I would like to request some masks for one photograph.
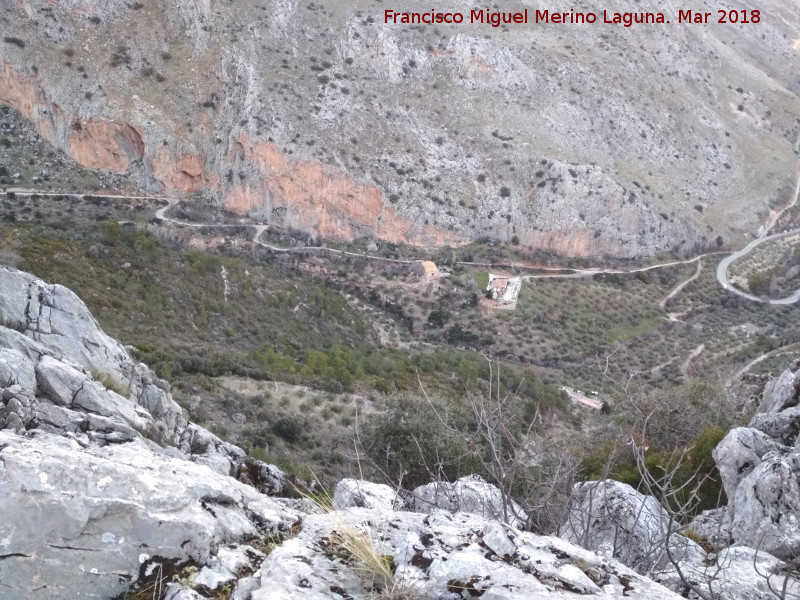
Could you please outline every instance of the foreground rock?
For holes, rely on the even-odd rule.
[[[792,559],[800,555],[800,447],[797,442],[800,429],[799,373],[786,372],[765,386],[759,411],[753,418],[748,427],[733,429],[720,443],[713,453],[729,500],[726,526],[735,543],[759,548],[783,559]]]
[[[785,564],[769,553],[742,546],[724,549],[717,553],[710,553],[687,536],[704,532],[717,536],[714,541],[727,542],[722,524],[726,511],[709,511],[687,528],[672,519],[653,497],[641,494],[628,485],[611,480],[576,484],[574,489],[568,519],[559,533],[566,539],[609,558],[614,558],[685,597],[702,598],[701,593],[712,594],[713,598],[774,600],[780,597],[779,591],[785,583],[790,594],[800,593],[798,582],[784,574]]]
[[[712,548],[722,548],[732,545],[733,541],[730,534],[729,521],[727,511],[727,507],[720,507],[720,508],[704,511],[695,517],[688,526],[689,530],[707,542]]]
[[[612,557],[641,572],[649,572],[654,565],[660,564],[663,560],[669,517],[655,498],[642,495],[628,485],[611,480],[576,484],[573,490],[568,519],[560,532],[565,539]]]
[[[0,266],[0,386],[3,404],[0,408],[0,427],[18,431],[33,429],[71,437],[83,447],[139,441],[148,441],[153,449],[177,447],[183,456],[210,467],[221,474],[248,477],[266,492],[279,493],[283,485],[282,473],[273,466],[248,464],[244,451],[221,440],[200,426],[188,423],[181,408],[170,395],[168,383],[156,377],[146,365],[133,361],[121,344],[104,333],[81,300],[64,286],[48,284],[29,274]]]
[[[0,515],[0,542],[5,560],[0,561],[0,580],[7,598],[70,599],[80,597],[112,598],[124,591],[143,574],[177,565],[204,565],[217,561],[223,544],[239,544],[279,537],[297,521],[298,513],[246,485],[182,458],[154,452],[144,443],[139,442],[83,448],[75,440],[42,432],[26,438],[5,430],[0,433]]]
[[[592,594],[612,598],[671,599],[679,597],[618,563],[605,559],[557,538],[536,536],[472,514],[433,511],[430,515],[352,508],[344,512],[305,517],[300,534],[273,551],[256,574],[260,586],[252,594],[252,600],[359,598],[371,597],[373,585],[408,593],[398,597],[455,599],[479,597],[486,599],[577,598]],[[387,582],[366,572],[341,540],[353,536],[368,539],[374,553],[394,566],[394,574]]]
[[[429,512],[436,509],[442,509],[452,512],[466,512],[502,521],[519,528],[524,527],[528,520],[528,516],[520,506],[510,498],[504,498],[500,490],[477,475],[470,475],[459,479],[454,482],[434,482],[416,488],[411,495],[410,508],[419,512]]]
[[[387,485],[374,483],[362,480],[344,479],[337,484],[332,501],[333,507],[339,510],[354,507],[370,508],[392,510],[402,508],[404,504],[397,492]]]
[[[105,334],[76,294],[61,286],[49,285],[28,274],[0,266],[0,515],[0,596],[12,598],[74,598],[80,596],[111,598],[126,590],[131,583],[183,567],[224,564],[219,554],[221,546],[277,539],[299,519],[295,510],[260,493],[281,493],[285,477],[278,468],[248,458],[242,449],[226,443],[200,426],[189,423],[170,395],[168,384],[154,376],[146,365],[135,363],[120,344]],[[252,571],[263,560],[254,549]]]

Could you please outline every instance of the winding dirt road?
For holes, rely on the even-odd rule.
[[[687,279],[680,283],[662,299],[658,306],[662,309],[665,309],[667,302],[685,288],[689,284],[700,276],[702,269],[702,257],[697,262],[697,267],[695,273]]]
[[[724,289],[751,301],[774,305],[787,305],[796,303],[800,298],[800,288],[791,295],[780,299],[774,299],[756,296],[740,290],[731,284],[728,278],[728,271],[732,263],[745,256],[758,246],[766,242],[797,234],[800,229],[769,235],[769,231],[777,224],[781,216],[796,205],[800,197],[800,163],[798,163],[798,173],[793,197],[791,201],[774,215],[766,226],[762,228],[757,237],[743,248],[722,260],[718,265],[716,275],[720,284]],[[797,143],[798,150],[800,150],[800,137]]]
[[[791,202],[774,215],[758,237],[743,248],[722,260],[717,269],[717,279],[723,288],[750,301],[772,304],[792,304],[800,300],[800,289],[789,297],[780,299],[761,298],[742,291],[730,284],[727,275],[730,265],[750,252],[760,244],[798,233],[800,229],[771,235],[766,235],[785,212],[796,205],[800,196],[800,176],[798,176],[795,192]],[[728,252],[707,252],[689,259],[672,261],[633,269],[593,268],[580,269],[564,267],[540,266],[534,268],[546,271],[559,271],[553,273],[522,275],[524,280],[583,278],[601,274],[630,274],[698,262],[698,268],[693,276],[676,286],[660,304],[663,309],[667,301],[698,277],[701,271],[703,258]],[[219,227],[241,227],[241,224],[216,224],[188,222],[168,216],[166,212],[178,202],[176,198],[99,193],[53,192],[22,188],[5,188],[3,192],[22,195],[57,196],[72,195],[80,197],[89,196],[119,200],[130,199],[167,202],[155,212],[155,217],[161,221],[184,227],[201,228],[210,226]],[[398,264],[411,264],[417,260],[392,258],[331,248],[325,246],[297,246],[288,248],[272,245],[261,240],[262,235],[270,226],[263,224],[245,224],[255,230],[251,242],[277,253],[323,252]],[[515,268],[530,268],[531,265],[508,263],[487,263],[460,261],[461,265],[494,268],[508,267]]]
[[[263,224],[224,224],[188,222],[168,216],[167,212],[178,203],[180,199],[156,196],[143,196],[100,193],[56,192],[46,192],[38,190],[22,188],[5,188],[1,192],[22,195],[35,195],[52,197],[70,195],[78,197],[88,196],[118,200],[130,199],[167,202],[164,206],[157,209],[154,216],[160,221],[167,222],[178,226],[194,228],[214,227],[237,228],[243,226],[253,228],[255,232],[250,241],[275,252],[282,253],[293,253],[315,251],[326,252],[378,261],[406,264],[416,263],[418,259],[397,259],[321,246],[308,246],[282,247],[269,244],[260,240],[263,233],[271,226]],[[576,278],[587,277],[599,274],[628,274],[693,263],[704,257],[727,252],[709,252],[689,259],[673,261],[632,269],[602,269],[598,268],[582,269],[553,266],[535,266],[512,263],[489,263],[458,261],[454,264],[492,268],[534,268],[547,271],[568,271],[568,273],[555,273],[548,275],[526,275],[522,278],[532,279],[549,278]]]
[[[533,275],[522,275],[523,279],[573,278],[589,277],[600,274],[631,274],[643,272],[675,266],[680,266],[700,261],[706,257],[723,254],[728,254],[728,251],[715,251],[702,254],[689,259],[666,262],[639,268],[625,269],[602,269],[596,268],[582,269],[566,268],[562,267],[558,268],[547,268],[547,270],[572,271],[569,273],[547,274]],[[680,284],[681,286],[688,284],[694,277]]]

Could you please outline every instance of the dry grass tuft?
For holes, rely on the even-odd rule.
[[[128,397],[130,390],[128,387],[118,382],[109,374],[103,371],[93,369],[91,372],[92,378],[103,385],[107,389],[114,392],[123,397]]]
[[[396,566],[392,555],[381,552],[375,540],[375,533],[371,525],[365,522],[353,524],[335,506],[331,495],[327,492],[317,493],[297,489],[298,493],[315,503],[323,512],[333,517],[334,523],[331,540],[333,547],[329,552],[334,556],[338,556],[351,566],[362,578],[363,585],[372,600],[424,600],[425,596],[419,582],[404,579],[396,575]]]

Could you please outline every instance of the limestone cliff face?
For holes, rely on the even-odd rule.
[[[65,142],[67,127],[67,122],[64,114],[60,107],[51,101],[41,86],[41,81],[36,77],[26,76],[8,63],[3,63],[0,72],[0,101],[17,109],[25,116],[33,121],[39,134],[45,139],[60,149],[68,152],[68,148]]]
[[[205,162],[205,156],[198,154],[182,154],[174,155],[164,148],[160,148],[151,160],[154,176],[162,182],[167,190],[188,193],[200,191],[212,187],[218,187],[218,177],[206,173]]]
[[[77,122],[73,125],[69,140],[69,148],[71,156],[81,165],[90,168],[121,172],[127,171],[132,160],[137,160],[143,157],[145,148],[143,140],[135,128],[125,123],[116,123],[105,121],[89,121],[83,123]]]
[[[82,166],[116,172],[125,172],[129,170],[131,161],[140,159],[144,156],[145,144],[139,132],[128,123],[94,119],[90,120],[70,119],[60,105],[54,102],[44,88],[42,78],[35,76],[27,76],[5,62],[0,70],[0,101],[14,107],[35,124],[38,133],[45,139],[69,155]]]
[[[393,208],[384,205],[382,193],[376,186],[362,183],[334,168],[310,160],[289,160],[274,143],[255,140],[245,133],[236,137],[229,153],[221,160],[221,166],[240,171],[255,171],[255,185],[235,183],[222,187],[219,175],[203,154],[179,153],[161,145],[153,153],[146,145],[139,131],[129,124],[109,121],[68,119],[59,106],[51,101],[37,77],[27,77],[6,63],[0,81],[0,100],[16,108],[35,123],[38,132],[46,139],[67,153],[81,166],[116,172],[130,171],[133,162],[146,157],[153,176],[163,186],[166,194],[210,191],[223,197],[224,207],[232,211],[272,221],[279,225],[311,233],[327,239],[348,240],[369,235],[393,242],[427,245],[458,244],[467,240],[461,235],[417,223],[397,213]]]
[[[632,248],[645,248],[649,254],[673,244],[684,247],[695,235],[689,224],[668,214],[655,212],[647,203],[653,199],[646,189],[633,185],[626,189],[596,166],[571,165],[555,161],[544,166],[534,174],[537,186],[523,209],[525,215],[520,224],[512,226],[521,243],[571,256],[595,256],[599,255],[630,256]],[[681,236],[677,243],[673,241],[676,236]]]
[[[19,109],[48,141],[88,167],[128,173],[141,190],[179,196],[199,194],[234,211],[335,240],[373,235],[391,241],[429,245],[458,244],[487,236],[577,257],[610,254],[632,258],[668,250],[691,253],[721,234],[728,241],[756,229],[769,204],[784,202],[794,159],[793,147],[800,134],[796,73],[800,68],[800,53],[788,41],[800,25],[800,16],[777,0],[757,3],[764,19],[752,28],[627,28],[571,26],[581,45],[564,44],[562,27],[539,27],[533,44],[530,27],[446,26],[436,31],[382,23],[382,13],[284,2],[222,4],[217,0],[135,3],[28,0],[11,5],[5,16],[14,41],[0,44],[0,100]],[[630,9],[623,0],[610,0],[607,10]],[[640,10],[660,10],[659,2],[646,0]],[[462,5],[449,0],[440,9],[463,10]]]
[[[460,236],[416,223],[400,215],[392,208],[384,205],[381,191],[374,185],[360,183],[340,172],[316,162],[304,160],[290,161],[273,143],[255,142],[245,135],[238,137],[234,145],[233,157],[228,157],[234,167],[245,168],[252,165],[257,173],[258,186],[235,184],[225,196],[225,207],[235,212],[279,222],[285,226],[304,231],[312,231],[323,238],[350,239],[365,236],[375,236],[388,241],[427,245],[460,242]]]

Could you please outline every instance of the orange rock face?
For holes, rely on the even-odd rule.
[[[0,70],[0,101],[1,101],[15,108],[28,118],[33,117],[33,108],[41,94],[36,88],[30,79],[25,77],[17,71],[7,64],[3,64]]]
[[[257,184],[234,184],[225,194],[225,207],[240,214],[252,214],[294,229],[308,232],[327,239],[348,240],[365,236],[373,236],[392,242],[428,245],[460,244],[466,241],[453,233],[415,222],[384,205],[380,190],[373,185],[360,183],[345,174],[313,161],[287,159],[274,144],[253,140],[244,134],[237,139],[226,164],[236,161],[255,167],[262,180]],[[76,162],[85,167],[120,172],[128,171],[132,161],[145,157],[151,161],[153,175],[164,184],[166,193],[175,192],[190,193],[209,188],[220,189],[219,173],[207,171],[205,156],[198,154],[176,154],[163,147],[148,156],[146,145],[138,130],[130,124],[108,120],[74,121],[49,99],[36,78],[26,77],[5,63],[0,68],[0,100],[16,108],[33,122],[43,137],[69,153]]]
[[[90,168],[121,172],[127,171],[131,160],[135,160],[143,157],[145,150],[144,142],[138,132],[131,126],[125,123],[117,123],[105,121],[89,121],[73,127],[69,140],[70,154],[81,165]]]
[[[263,186],[260,190],[249,186],[237,185],[225,196],[226,209],[242,214],[257,213],[268,219],[280,219],[285,226],[314,233],[322,238],[347,240],[371,234],[387,241],[433,245],[460,242],[455,234],[415,223],[383,204],[381,191],[373,185],[360,183],[319,163],[301,160],[289,161],[274,144],[259,141],[253,142],[246,136],[240,136],[233,150],[238,158],[256,166],[263,179]]]
[[[17,109],[26,117],[32,121],[38,133],[47,141],[54,144],[58,142],[55,135],[56,123],[63,125],[63,113],[60,108],[49,100],[35,78],[27,77],[4,62],[0,67],[0,101]]]
[[[160,148],[156,155],[152,160],[153,171],[156,177],[163,182],[166,187],[188,193],[199,191],[216,183],[216,178],[207,177],[205,169],[205,159],[202,155],[188,154],[183,154],[176,157],[172,155],[164,148]]]
[[[70,131],[67,143],[65,145],[66,135],[58,136],[57,131],[64,131],[67,127],[68,119],[60,107],[49,99],[36,78],[26,77],[9,65],[4,63],[0,67],[0,101],[6,103],[15,108],[34,123],[37,131],[43,138],[69,153],[80,165],[90,168],[104,169],[119,172],[126,171],[131,160],[142,158],[145,152],[145,145],[137,130],[128,124],[99,120],[76,124]]]
[[[533,235],[530,240],[526,240],[526,244],[532,248],[544,250],[566,256],[585,257],[592,256],[595,250],[595,246],[593,236],[590,231],[583,229],[572,231],[559,231],[537,232],[538,235]]]

